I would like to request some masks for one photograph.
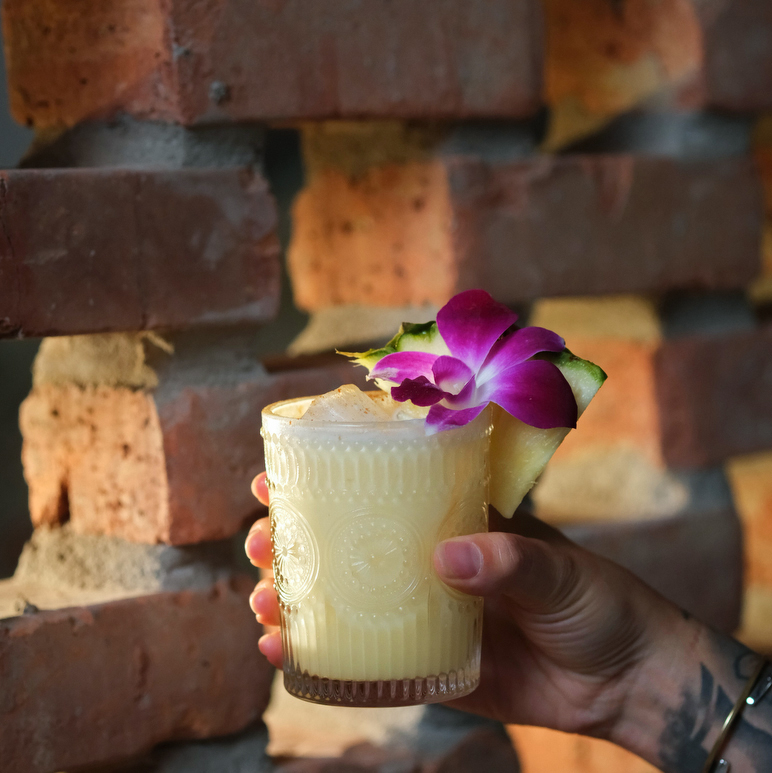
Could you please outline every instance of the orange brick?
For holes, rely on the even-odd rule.
[[[605,741],[533,727],[509,726],[508,729],[516,747],[520,760],[522,773],[616,773],[658,773],[657,769],[636,756]]]
[[[589,449],[604,450],[634,448],[654,466],[664,466],[654,370],[654,354],[659,344],[607,338],[592,338],[568,335],[567,346],[582,357],[599,365],[609,376],[601,391],[580,419],[582,431],[569,434],[553,459],[565,459]]]
[[[126,0],[122,2],[95,2],[91,0],[70,0],[63,4],[53,0],[19,1],[4,2],[2,9],[11,111],[18,122],[41,128],[62,125],[70,126],[85,118],[94,118],[124,111],[146,118],[171,119],[179,115],[175,90],[174,66],[165,4],[157,0]]]
[[[168,362],[143,378],[157,377],[157,385],[133,383],[104,370],[87,373],[83,362],[75,369],[76,354],[69,353],[70,373],[56,373],[57,356],[45,343],[36,365],[36,386],[21,408],[24,469],[30,491],[30,511],[34,525],[54,524],[68,519],[75,532],[112,535],[139,542],[186,544],[229,537],[254,519],[260,507],[249,490],[250,479],[264,469],[260,432],[262,407],[277,400],[326,392],[346,382],[363,381],[363,374],[338,357],[332,365],[267,374],[256,362],[218,363],[218,345],[203,348],[193,355],[165,356]]]
[[[548,0],[545,4],[547,32],[546,68],[546,99],[552,110],[547,145],[551,149],[563,146],[593,131],[608,121],[654,94],[696,78],[702,67],[702,39],[701,28],[693,0],[626,0],[623,6],[604,0]]]
[[[296,303],[306,309],[349,303],[390,306],[431,303],[442,305],[452,294],[460,276],[451,238],[452,219],[446,175],[442,163],[414,161],[403,165],[378,166],[355,179],[336,169],[326,170],[313,177],[294,204],[292,245],[288,257]]]
[[[754,455],[734,458],[728,461],[727,469],[738,511],[743,523],[745,538],[746,572],[746,582],[752,586],[763,586],[772,591],[772,452],[764,452]]]

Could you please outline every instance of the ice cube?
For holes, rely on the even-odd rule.
[[[408,420],[425,419],[429,411],[429,407],[422,407],[416,406],[410,401],[403,402],[395,401],[388,393],[382,393],[374,397],[379,406],[387,412],[392,421],[401,421]]]
[[[408,401],[403,403],[398,403],[398,407],[394,411],[391,416],[393,420],[401,421],[408,420],[425,419],[429,411],[429,407],[424,407],[416,406],[411,402]]]
[[[337,389],[319,396],[312,401],[302,418],[312,420],[353,423],[389,421],[391,416],[377,402],[369,397],[354,385],[345,385]]]

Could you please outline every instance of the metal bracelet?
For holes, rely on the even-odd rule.
[[[708,757],[703,773],[729,773],[731,764],[724,759],[718,757],[729,737],[735,723],[746,705],[752,706],[760,701],[772,686],[772,675],[762,681],[761,677],[768,664],[763,658],[747,682],[743,691],[724,722],[722,729]]]

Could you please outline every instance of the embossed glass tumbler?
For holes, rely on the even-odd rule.
[[[302,415],[312,398],[270,404],[262,413],[269,492],[275,580],[281,611],[285,688],[296,697],[319,703],[361,706],[410,705],[454,699],[473,691],[479,682],[482,600],[450,589],[436,576],[431,559],[435,547],[443,539],[487,530],[489,410],[467,426],[427,436],[422,419],[354,424],[302,419]]]

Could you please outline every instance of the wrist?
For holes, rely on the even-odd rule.
[[[699,654],[711,630],[657,595],[648,600],[649,609],[644,611],[650,621],[639,660],[629,673],[625,685],[626,693],[618,719],[612,728],[609,740],[656,765],[661,766],[661,747],[669,732],[690,733],[690,728],[678,728],[678,713],[683,705],[685,683],[699,682]]]

